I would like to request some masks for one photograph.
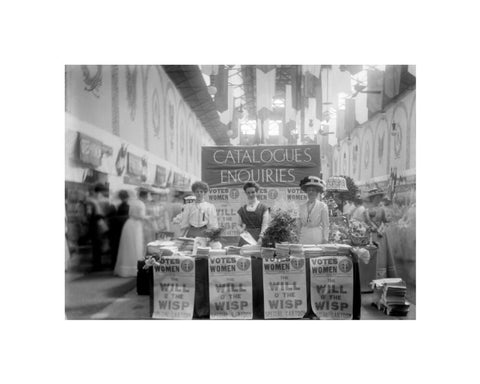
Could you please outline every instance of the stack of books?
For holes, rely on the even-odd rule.
[[[242,256],[261,257],[261,247],[258,245],[245,245],[241,247],[240,251],[240,255]]]
[[[217,256],[225,256],[226,254],[226,250],[224,249],[210,249],[209,251],[209,255],[214,257]]]
[[[240,255],[240,249],[242,248],[235,246],[227,246],[226,248],[225,246],[226,254],[227,255]]]
[[[304,250],[304,254],[306,258],[314,258],[322,256],[323,252],[322,248],[318,247],[310,246],[312,247],[305,247]]]
[[[179,251],[192,254],[191,253],[193,252],[195,238],[181,237],[179,237],[174,241]]]
[[[387,315],[394,316],[406,316],[409,310],[410,304],[406,299],[406,283],[400,278],[387,278],[374,280],[370,284],[373,289],[373,300],[372,304],[376,306],[380,310],[384,311]]]
[[[210,253],[210,247],[206,247],[198,246],[196,250],[196,256],[199,257],[208,257]]]
[[[173,241],[165,241],[157,240],[147,244],[147,255],[154,256],[152,255],[163,256],[170,256],[175,254],[178,252],[178,248]]]
[[[261,257],[266,259],[273,258],[275,255],[275,249],[273,248],[262,247],[261,250]]]
[[[288,244],[276,244],[275,249],[276,247],[276,257],[280,258],[284,258],[289,257],[290,253],[290,245]]]
[[[304,252],[303,245],[301,244],[290,244],[290,252],[291,256],[303,257],[304,256]]]

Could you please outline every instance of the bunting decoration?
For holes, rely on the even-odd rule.
[[[408,65],[408,72],[414,76],[416,76],[416,65]]]
[[[227,87],[226,97],[225,98],[227,107],[224,111],[220,111],[220,109],[218,109],[218,105],[217,103],[217,108],[219,112],[219,116],[220,120],[223,124],[227,125],[233,121],[234,110],[233,87],[229,85]],[[217,100],[218,92],[215,98],[215,102],[217,102]]]
[[[257,124],[257,130],[258,134],[255,139],[261,143],[265,142],[266,135],[265,130],[265,123],[269,116],[272,109],[272,102],[275,95],[275,91],[276,71],[275,66],[257,66],[256,71],[256,104],[257,114],[260,120],[260,124]]]
[[[286,84],[285,99],[285,112],[283,128],[283,136],[288,139],[292,136],[291,132],[295,129],[296,125],[296,112],[292,104],[292,87],[290,84]]]
[[[367,77],[368,89],[373,90],[383,90],[384,78],[384,72],[376,70],[369,70],[367,73]],[[377,112],[382,110],[383,106],[383,91],[379,94],[368,94],[367,99],[367,107],[370,113],[373,114]]]
[[[344,122],[345,126],[345,134],[350,135],[356,125],[355,110],[355,99],[346,99],[345,102],[345,118]]]
[[[323,120],[323,107],[322,87],[321,74],[321,65],[309,65],[304,67],[305,75],[305,86],[304,90],[306,98],[315,98],[315,117],[319,120]]]
[[[275,87],[276,73],[275,66],[257,66],[256,73],[256,101],[257,105],[256,107],[260,117],[264,119],[268,117],[268,111],[272,111],[272,101],[275,94]]]
[[[219,66],[217,65],[201,65],[201,68],[202,72],[209,76],[212,75],[216,75],[218,72]]]
[[[228,76],[229,72],[228,68],[224,65],[218,65],[218,73],[215,77],[215,87],[217,88],[217,92],[215,96],[215,103],[218,111],[221,113],[228,111],[231,94],[231,90],[229,90],[228,81]]]
[[[227,123],[227,132],[231,130],[231,135],[229,136],[232,144],[237,142],[239,139],[239,125],[240,113],[239,113],[237,108],[232,107],[232,116],[230,122]]]
[[[292,107],[298,111],[300,111],[303,107],[303,103],[302,80],[303,78],[301,66],[293,66],[291,75],[292,83]]]
[[[337,111],[336,122],[336,133],[337,139],[341,140],[346,136],[345,129],[345,110],[339,110]]]
[[[363,70],[363,65],[340,65],[340,70],[349,72],[351,75],[355,75],[359,72]]]
[[[402,65],[387,65],[385,69],[384,80],[384,93],[387,97],[392,98],[398,95],[400,90],[400,84],[402,69]]]
[[[321,77],[316,77],[315,80],[315,86],[314,88],[315,92],[316,108],[316,115],[317,119],[322,120],[323,118],[323,103],[322,90],[322,86]]]

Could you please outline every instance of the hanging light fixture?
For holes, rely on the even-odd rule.
[[[210,76],[210,84],[207,88],[208,92],[213,99],[216,94],[217,92],[217,88],[215,86],[215,76],[216,75],[212,74]]]

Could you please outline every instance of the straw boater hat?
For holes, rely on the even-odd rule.
[[[306,177],[300,181],[300,187],[305,193],[306,187],[311,186],[312,186],[316,187],[319,192],[321,192],[325,191],[326,186],[324,181],[319,178],[320,177],[312,176],[308,176]]]

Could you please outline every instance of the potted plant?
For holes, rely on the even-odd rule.
[[[298,230],[297,220],[288,212],[277,208],[272,214],[271,220],[262,238],[262,247],[274,248],[276,243],[288,242],[289,243],[298,243],[298,238],[297,234]]]

